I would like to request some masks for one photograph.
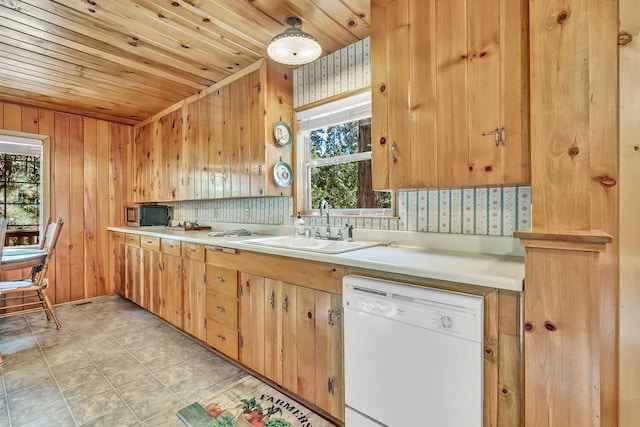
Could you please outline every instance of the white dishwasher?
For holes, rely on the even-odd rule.
[[[483,297],[439,290],[347,274],[343,280],[346,427],[481,427],[483,419]]]

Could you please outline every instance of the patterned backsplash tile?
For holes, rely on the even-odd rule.
[[[348,221],[360,229],[373,229],[481,235],[512,236],[514,230],[529,230],[531,222],[531,187],[527,186],[513,187],[451,189],[404,191],[398,192],[396,197],[397,217],[391,218],[379,218],[371,217],[361,218],[332,216],[332,227],[344,227]],[[178,202],[170,204],[173,208],[173,218],[180,221],[189,220],[196,220],[203,223],[227,222],[278,225],[292,224],[293,200],[289,197],[272,197]],[[321,226],[321,220],[319,216],[305,217],[306,226]]]
[[[298,107],[346,92],[369,87],[371,83],[370,38],[365,38],[335,52],[322,57],[308,64],[302,66],[294,70],[294,107]]]

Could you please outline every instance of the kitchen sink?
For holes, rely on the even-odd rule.
[[[279,236],[272,237],[244,240],[243,243],[249,244],[289,249],[300,250],[330,254],[336,254],[366,248],[380,245],[382,243],[369,241],[360,241],[350,242],[343,240],[329,240],[310,238],[299,236]]]

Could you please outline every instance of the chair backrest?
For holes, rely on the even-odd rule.
[[[6,233],[8,222],[9,221],[6,218],[0,219],[0,266],[2,261],[2,256],[5,244]]]
[[[44,241],[44,245],[43,250],[46,250],[46,255],[42,264],[32,269],[32,280],[36,283],[40,284],[46,274],[51,256],[54,250],[63,225],[64,224],[61,218],[58,218],[58,220],[49,224],[46,229],[43,237]]]
[[[44,250],[44,246],[46,241],[46,234],[52,219],[51,217],[48,217],[44,223],[43,223],[40,231],[40,235],[39,248]]]

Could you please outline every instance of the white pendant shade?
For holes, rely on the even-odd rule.
[[[298,18],[290,17],[285,22],[292,27],[287,29],[284,32],[277,35],[273,38],[267,48],[267,52],[270,58],[280,63],[288,65],[300,65],[308,63],[318,58],[322,54],[322,49],[316,38],[298,28],[301,22]]]

